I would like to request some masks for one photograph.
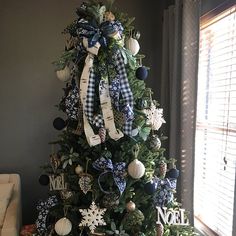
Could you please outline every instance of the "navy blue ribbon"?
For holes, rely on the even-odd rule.
[[[40,200],[37,205],[37,207],[36,207],[39,212],[37,220],[36,219],[36,224],[37,230],[40,235],[44,234],[47,230],[46,222],[48,213],[49,213],[49,209],[53,207],[58,204],[58,200],[56,196],[51,196],[45,201]]]
[[[101,185],[101,177],[105,175],[105,174],[112,173],[115,183],[119,190],[121,195],[123,193],[126,187],[126,181],[124,177],[126,164],[125,162],[120,162],[113,164],[111,160],[112,159],[107,159],[103,157],[101,157],[94,162],[93,165],[94,168],[100,171],[103,171],[100,175],[98,179],[98,182],[101,190],[105,193],[111,193],[109,192],[104,190]]]
[[[155,204],[158,206],[164,206],[173,200],[173,190],[177,189],[176,188],[177,179],[167,179],[169,178],[162,179],[156,178],[155,180],[157,184],[159,190],[155,196],[154,199]]]
[[[86,37],[88,40],[88,46],[89,48],[95,46],[98,41],[101,45],[102,46],[107,46],[107,40],[109,36],[115,34],[113,33],[119,32],[121,35],[124,29],[119,21],[106,21],[100,24],[102,25],[98,26],[94,23],[93,24],[88,22],[83,19],[77,23],[77,24],[79,28],[78,31],[79,36],[82,37]]]

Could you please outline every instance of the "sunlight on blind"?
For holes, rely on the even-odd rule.
[[[236,157],[236,19],[235,6],[226,13],[222,13],[222,16],[218,16],[210,23],[201,28],[200,37],[199,69],[198,80],[197,120],[196,125],[195,158],[194,207],[195,215],[210,228],[218,234],[226,236],[232,235],[235,179]]]

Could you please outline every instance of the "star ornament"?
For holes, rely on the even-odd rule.
[[[163,109],[160,109],[156,108],[155,104],[153,102],[150,108],[151,109],[145,109],[145,111],[144,112],[147,118],[147,124],[150,125],[151,125],[152,130],[157,130],[161,127],[162,123],[166,123],[163,117]]]
[[[79,209],[79,210],[82,215],[82,220],[79,226],[88,226],[92,234],[95,230],[97,226],[107,225],[103,218],[103,214],[104,215],[106,211],[105,207],[104,209],[100,209],[100,208],[96,206],[95,202],[93,201],[89,208],[90,209]]]

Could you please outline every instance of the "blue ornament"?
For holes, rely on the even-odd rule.
[[[179,176],[179,170],[175,168],[170,169],[167,173],[167,178],[177,179]]]
[[[147,78],[148,74],[148,69],[147,71],[146,67],[143,66],[139,67],[136,71],[136,78],[140,80],[145,80]]]
[[[66,123],[62,118],[58,117],[53,121],[53,127],[57,130],[61,130],[66,127]]]
[[[144,186],[144,189],[146,193],[150,195],[154,193],[157,189],[157,182],[153,180],[149,181],[151,182],[147,182]]]
[[[40,176],[39,179],[39,183],[44,186],[47,186],[48,185],[50,180],[49,181],[49,176],[44,174]]]

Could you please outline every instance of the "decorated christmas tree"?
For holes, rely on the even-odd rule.
[[[58,138],[49,144],[53,146],[49,163],[43,167],[44,173],[40,176],[39,181],[42,185],[49,185],[49,197],[44,201],[40,201],[37,206],[39,213],[36,222],[38,235],[120,235],[124,236],[185,235],[194,235],[193,229],[189,226],[185,212],[176,201],[174,195],[179,172],[176,168],[174,159],[165,157],[162,142],[166,138],[160,133],[160,128],[165,121],[163,117],[163,111],[157,101],[153,99],[151,89],[146,87],[145,80],[148,76],[148,68],[143,65],[144,55],[139,54],[140,47],[138,41],[141,33],[132,25],[135,18],[129,18],[127,14],[121,13],[112,7],[112,0],[105,3],[95,1],[89,1],[82,4],[77,10],[77,18],[63,32],[67,37],[65,49],[60,58],[55,63],[57,78],[65,83],[63,95],[58,105],[58,109],[65,114],[64,119],[57,117],[53,123],[54,128],[61,131]]]

